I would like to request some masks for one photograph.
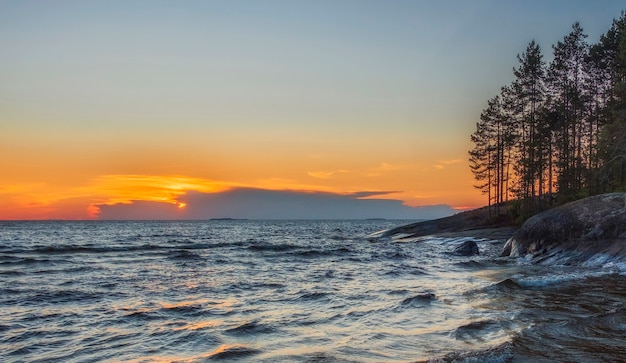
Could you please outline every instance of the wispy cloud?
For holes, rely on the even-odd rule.
[[[328,179],[333,177],[339,174],[345,174],[350,172],[349,170],[339,169],[341,170],[325,171],[311,171],[307,172],[308,175],[315,178],[322,179]]]
[[[384,162],[379,165],[375,167],[371,168],[366,172],[366,176],[375,177],[383,175],[390,172],[400,171],[412,169],[414,165],[406,164],[393,164]]]
[[[440,170],[441,170],[450,165],[461,163],[464,160],[458,159],[452,159],[450,160],[439,160],[437,164],[433,165],[434,168]]]
[[[359,192],[355,192],[344,194],[347,196],[358,199],[365,199],[375,197],[383,196],[391,194],[400,193],[400,191],[357,191]]]

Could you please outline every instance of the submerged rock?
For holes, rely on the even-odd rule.
[[[479,249],[475,241],[471,240],[467,240],[469,241],[464,241],[464,242],[457,245],[451,253],[454,255],[461,256],[468,256],[479,255]]]
[[[615,257],[626,257],[626,193],[613,193],[589,197],[557,207],[529,218],[515,234],[508,240],[503,249],[501,256],[521,257],[530,256],[537,261],[543,259],[553,258],[557,259],[562,252],[570,252],[570,257],[574,257],[580,261],[588,259],[595,254],[601,253]]]

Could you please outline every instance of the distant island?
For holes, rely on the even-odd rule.
[[[208,220],[213,221],[240,221],[247,220],[249,219],[241,218],[234,218],[224,217],[222,218],[211,218]]]

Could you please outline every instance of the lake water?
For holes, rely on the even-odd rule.
[[[623,361],[626,356],[626,274],[621,266],[606,263],[585,267],[531,265],[524,261],[497,257],[503,244],[498,241],[476,240],[482,254],[469,258],[448,254],[462,239],[424,238],[418,242],[368,241],[367,234],[410,222],[373,220],[369,221],[245,221],[161,222],[0,222],[0,362],[202,362],[216,360],[258,362],[529,362],[598,362]]]

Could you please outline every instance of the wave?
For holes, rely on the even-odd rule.
[[[506,279],[493,283],[489,284],[485,286],[468,290],[462,293],[464,296],[468,296],[472,297],[478,294],[489,293],[487,294],[496,293],[504,293],[522,289],[522,286],[518,284],[516,280],[512,278],[506,278]]]
[[[122,320],[138,320],[143,322],[145,321],[162,320],[166,318],[161,315],[153,311],[134,311],[127,314],[126,314]]]
[[[257,321],[251,321],[230,329],[225,330],[225,333],[231,335],[239,335],[237,336],[245,335],[268,334],[275,332],[276,330],[272,325],[262,324]]]
[[[26,292],[31,296],[28,298],[29,304],[33,305],[48,304],[54,304],[75,303],[79,304],[86,303],[92,303],[96,300],[103,300],[107,295],[103,292],[99,292],[76,290],[37,291],[36,290],[26,290],[21,292]]]
[[[188,318],[192,318],[204,315],[208,312],[207,311],[204,305],[200,303],[182,303],[178,304],[164,304],[159,311],[169,315],[173,314],[180,315]]]
[[[476,350],[467,350],[455,351],[442,356],[429,359],[425,361],[419,361],[415,363],[450,363],[454,362],[463,363],[505,363],[510,362],[513,356],[512,351],[512,342],[506,342],[486,349]]]
[[[53,262],[57,262],[56,260],[45,258],[20,257],[17,256],[2,256],[0,260],[0,266],[10,266],[15,265],[19,266],[22,265],[26,265],[45,264]]]
[[[24,251],[22,252],[48,255],[63,254],[91,254],[117,252],[131,252],[153,250],[163,249],[168,247],[149,244],[136,246],[123,246],[115,247],[109,246],[105,247],[91,246],[69,245],[42,246],[34,247],[33,249]]]
[[[610,309],[601,313],[594,314],[568,315],[566,319],[558,319],[532,325],[516,334],[512,338],[510,353],[512,361],[536,361],[551,362],[555,361],[582,362],[613,362],[622,361],[626,351],[626,342],[623,338],[624,326],[626,326],[626,311],[624,307]]]
[[[182,249],[179,249],[168,252],[168,259],[175,260],[189,261],[192,260],[203,260],[205,259],[201,256],[188,250]]]
[[[237,247],[238,243],[220,243],[216,244],[198,243],[191,242],[182,246],[180,244],[174,245],[153,244],[151,243],[136,245],[97,246],[89,245],[64,245],[42,246],[35,246],[30,249],[20,249],[12,253],[29,253],[47,255],[80,254],[97,254],[108,253],[131,252],[138,252],[153,251],[155,252],[176,250],[180,251],[191,250],[199,250],[233,246]]]
[[[329,298],[330,294],[329,293],[321,292],[305,292],[293,300],[298,301],[315,301]]]
[[[463,293],[466,295],[472,295],[476,293],[483,293],[497,291],[503,292],[515,290],[538,288],[545,288],[593,278],[615,275],[620,275],[619,271],[611,269],[593,270],[575,270],[569,269],[565,271],[558,271],[554,270],[546,271],[542,274],[526,275],[517,274],[510,277],[477,289],[472,289]]]
[[[208,355],[207,358],[209,360],[233,360],[245,358],[254,355],[261,353],[261,351],[257,349],[252,348],[241,345],[225,345],[220,347],[216,350]]]
[[[401,307],[423,307],[428,305],[432,302],[437,300],[437,296],[432,292],[428,291],[420,294],[409,297],[404,299],[400,304]]]
[[[460,326],[454,330],[452,334],[456,339],[461,340],[468,340],[472,341],[478,339],[484,339],[483,337],[486,335],[503,329],[501,322],[491,319],[487,319],[483,320],[474,321],[464,325]]]
[[[514,276],[513,279],[516,284],[524,288],[542,287],[546,287],[586,279],[594,277],[599,277],[611,275],[615,275],[617,271],[609,270],[604,270],[582,271],[579,270],[575,271],[562,272],[559,274],[532,276],[526,276],[522,277],[518,276]]]
[[[315,246],[315,249],[308,246],[299,245],[287,243],[277,244],[275,243],[263,242],[261,243],[256,243],[246,246],[247,250],[260,253],[265,256],[272,257],[291,256],[305,258],[322,258],[327,257],[348,255],[354,252],[350,249],[343,246],[341,247],[325,248],[325,246]]]
[[[287,251],[300,249],[302,247],[292,244],[276,244],[272,243],[263,242],[259,243],[255,243],[247,247],[248,250],[262,252],[283,252]]]

